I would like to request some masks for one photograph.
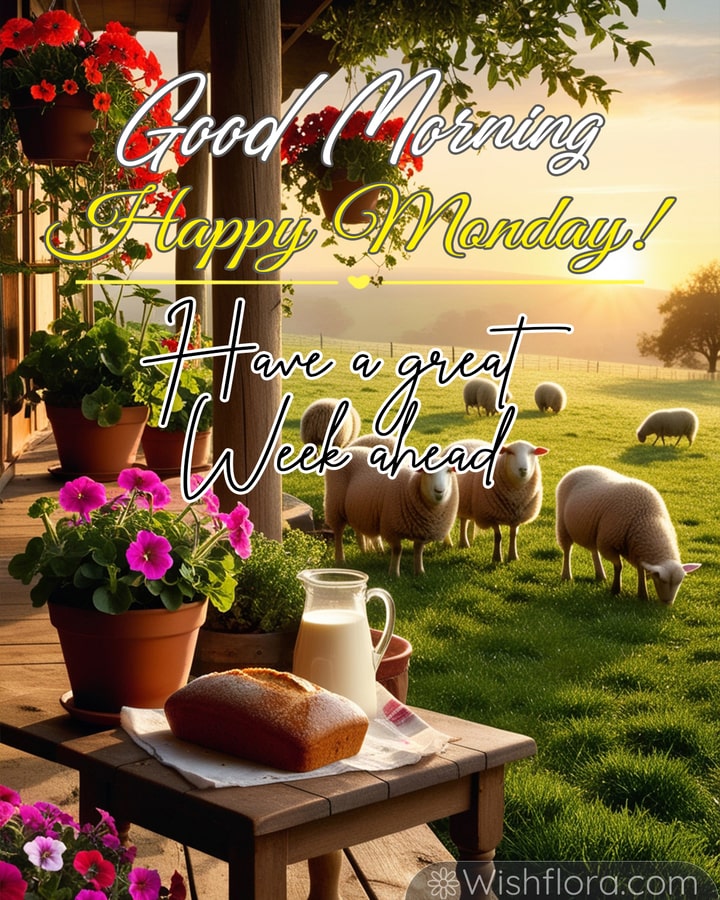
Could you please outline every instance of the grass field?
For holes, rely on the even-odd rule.
[[[413,643],[409,701],[535,737],[539,748],[535,759],[508,767],[506,832],[498,854],[501,859],[566,860],[680,860],[698,865],[720,883],[720,595],[718,478],[720,453],[720,383],[705,381],[669,382],[576,372],[558,373],[517,368],[509,384],[519,413],[508,440],[523,439],[550,449],[541,460],[545,495],[539,519],[519,530],[519,561],[492,565],[490,532],[481,532],[469,550],[435,544],[425,548],[425,578],[413,578],[410,547],[403,555],[400,580],[389,579],[387,555],[360,552],[349,529],[346,535],[347,565],[369,573],[371,585],[389,587],[397,606],[397,631]],[[561,555],[554,536],[555,486],[566,470],[588,463],[604,465],[651,483],[662,493],[677,529],[683,562],[701,562],[703,567],[686,578],[672,608],[659,604],[650,585],[651,602],[638,601],[636,571],[626,565],[622,595],[612,596],[607,585],[595,583],[589,552],[575,548],[573,584],[560,581]],[[293,375],[284,386],[295,394],[283,437],[299,446],[299,416],[310,401],[321,396],[350,397],[363,419],[363,432],[370,432],[374,416],[400,382],[391,359],[375,377],[364,381],[348,370],[349,355],[325,353],[338,361],[334,370],[315,382]],[[406,442],[421,449],[434,440],[443,446],[465,436],[492,439],[498,418],[464,414],[460,377],[440,388],[431,373],[424,376],[417,393],[422,408]],[[700,416],[700,433],[693,447],[638,444],[634,431],[649,410],[665,406],[690,406]],[[568,408],[558,416],[539,414],[533,403],[534,386],[541,380],[561,380],[569,396]],[[322,520],[322,478],[294,472],[285,478],[284,489],[312,505],[318,522]],[[290,335],[283,349],[287,357],[295,348]]]

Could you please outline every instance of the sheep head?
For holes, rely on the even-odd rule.
[[[537,447],[525,441],[516,441],[500,448],[500,454],[504,456],[504,466],[507,477],[517,483],[525,483],[533,477],[537,467],[537,458],[549,452],[548,448]]]

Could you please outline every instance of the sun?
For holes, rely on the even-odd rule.
[[[644,268],[642,254],[630,247],[625,247],[610,253],[588,276],[595,280],[622,281],[644,281]]]

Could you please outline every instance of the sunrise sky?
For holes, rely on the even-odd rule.
[[[489,93],[483,75],[472,79],[477,105],[499,115],[513,115],[518,122],[539,102],[548,114],[569,116],[575,121],[589,113],[602,112],[607,120],[588,155],[590,166],[556,177],[545,170],[552,150],[544,144],[537,151],[487,148],[479,154],[450,155],[443,143],[430,150],[418,183],[430,187],[437,203],[462,190],[472,194],[470,217],[526,219],[549,215],[562,196],[573,197],[570,215],[590,219],[624,219],[634,237],[593,272],[575,279],[640,279],[646,288],[667,292],[699,267],[720,256],[720,4],[715,0],[668,0],[666,12],[655,0],[641,0],[641,16],[624,15],[632,37],[650,40],[655,66],[642,58],[635,69],[622,56],[614,62],[610,45],[603,44],[582,56],[579,64],[617,89],[608,114],[590,100],[583,109],[563,93],[548,99],[539,79],[512,90],[500,84]],[[395,279],[560,279],[573,277],[567,267],[571,252],[554,249],[469,251],[466,260],[451,259],[443,250],[441,229],[425,238],[421,249],[391,273]],[[283,269],[283,278],[337,278],[346,289],[349,270],[334,261],[330,251],[311,247]],[[329,103],[340,106],[356,92],[347,87],[340,72],[312,100],[304,112],[311,112]],[[162,35],[140,35],[144,43],[159,52],[167,75],[174,73],[174,40]],[[631,247],[662,202],[670,196],[678,200],[639,252]],[[171,267],[171,261],[155,259],[151,268]],[[351,274],[372,273],[373,267],[357,268]],[[385,69],[399,64],[397,59],[390,59]],[[355,245],[341,248],[355,253]],[[290,204],[289,215],[299,214]]]

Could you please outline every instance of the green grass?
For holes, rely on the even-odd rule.
[[[396,600],[398,632],[413,642],[409,701],[535,737],[537,757],[508,767],[505,836],[497,854],[504,859],[613,859],[682,860],[700,866],[720,883],[720,586],[717,472],[720,455],[720,383],[631,379],[618,376],[517,368],[509,385],[520,411],[508,440],[525,439],[551,450],[542,460],[544,498],[540,518],[519,530],[519,561],[492,565],[490,532],[480,533],[469,550],[435,544],[425,548],[426,577],[413,578],[410,547],[403,555],[400,580],[387,576],[388,556],[360,552],[349,529],[346,535],[347,565],[367,571],[372,585],[388,587]],[[663,495],[677,530],[683,561],[702,563],[702,568],[685,579],[673,607],[661,606],[650,586],[651,602],[638,601],[635,569],[625,566],[622,595],[612,597],[606,585],[595,583],[589,552],[575,549],[573,584],[560,581],[561,555],[554,536],[554,488],[565,471],[586,463],[602,464],[652,483]],[[291,377],[285,387],[296,395],[282,436],[299,446],[299,418],[306,404],[320,396],[350,396],[369,432],[374,415],[398,383],[392,359],[374,379],[364,382],[348,371],[348,355],[325,353],[337,359],[336,369],[317,382]],[[492,438],[498,419],[464,414],[460,378],[441,388],[426,375],[418,393],[423,408],[407,441],[421,449],[433,440],[444,445],[463,437]],[[652,408],[683,405],[695,409],[701,421],[695,446],[663,447],[638,444],[634,430]],[[533,406],[534,386],[541,380],[560,380],[569,395],[568,409],[558,416],[540,414]],[[322,478],[295,472],[284,479],[285,490],[311,503],[318,521],[322,520]],[[286,339],[285,355],[297,348]]]

